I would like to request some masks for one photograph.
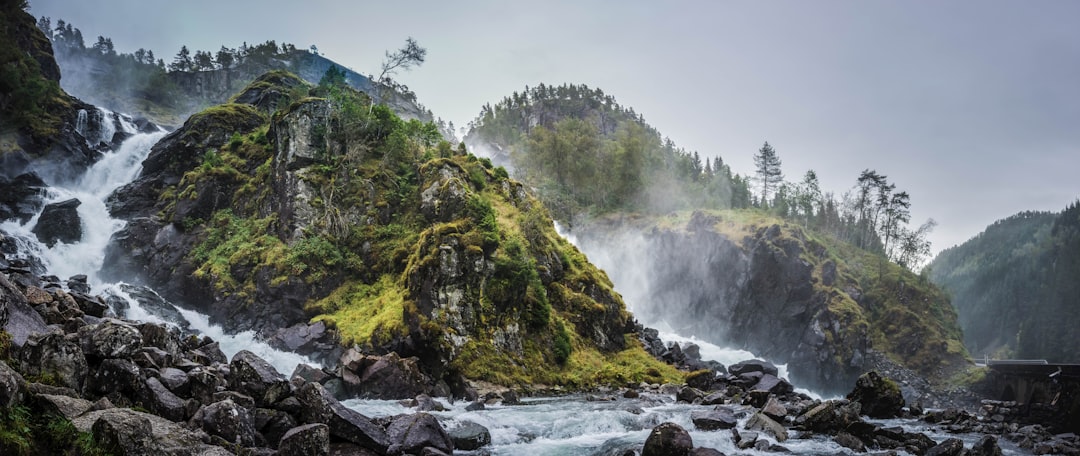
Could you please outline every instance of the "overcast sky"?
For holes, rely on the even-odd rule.
[[[788,2],[658,1],[296,1],[31,0],[31,14],[66,19],[82,30],[89,45],[99,35],[110,36],[120,53],[146,47],[168,62],[182,45],[211,51],[272,39],[305,48],[313,44],[326,56],[360,73],[377,73],[384,51],[399,48],[410,35],[429,51],[425,65],[399,77],[434,114],[463,127],[484,104],[536,84],[583,83],[611,94],[679,145],[709,157],[719,154],[737,173],[753,173],[752,156],[766,139],[778,150],[787,180],[797,181],[808,169],[815,169],[826,188],[839,194],[851,187],[862,169],[875,169],[911,195],[914,226],[932,217],[940,223],[932,237],[935,251],[965,241],[993,221],[1023,210],[1060,210],[1080,196],[1080,1],[792,1]]]

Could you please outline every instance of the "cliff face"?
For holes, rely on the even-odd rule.
[[[627,298],[636,316],[648,324],[669,325],[683,334],[692,334],[719,344],[745,349],[780,363],[788,363],[794,382],[826,393],[842,393],[835,385],[847,385],[884,358],[931,379],[943,379],[965,356],[955,318],[944,294],[912,274],[884,261],[805,231],[802,227],[748,211],[698,212],[654,219],[623,220],[603,219],[579,232],[583,249],[592,256],[608,255],[598,263],[607,268]]]
[[[226,104],[198,113],[153,148],[138,179],[111,198],[112,214],[131,220],[107,253],[106,268],[116,277],[140,276],[169,298],[201,309],[230,331],[255,330],[270,337],[284,328],[320,321],[329,325],[338,342],[370,351],[420,357],[424,369],[436,379],[453,372],[506,384],[535,383],[582,385],[596,382],[674,378],[672,369],[649,360],[630,333],[633,324],[606,277],[555,232],[545,209],[503,171],[445,143],[431,124],[401,120],[385,107],[368,108],[364,95],[341,87],[311,87],[295,76],[275,71],[260,78]]]

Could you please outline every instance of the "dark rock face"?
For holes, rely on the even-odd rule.
[[[37,224],[32,230],[39,240],[50,247],[54,246],[57,242],[70,243],[78,242],[82,237],[81,220],[76,209],[83,203],[77,199],[70,199],[60,202],[46,205],[39,218]]]
[[[660,425],[654,428],[647,439],[641,452],[641,456],[688,456],[692,454],[693,448],[693,441],[689,434],[680,426],[674,423],[667,422]]]
[[[33,216],[39,212],[44,205],[44,199],[46,192],[46,184],[37,174],[32,172],[19,175],[9,179],[0,173],[0,221],[12,219],[18,220],[22,224],[27,223]]]
[[[860,404],[863,413],[873,418],[893,418],[898,416],[905,405],[905,401],[897,384],[890,379],[880,376],[876,371],[870,371],[859,377],[853,391],[847,395],[847,399]]]

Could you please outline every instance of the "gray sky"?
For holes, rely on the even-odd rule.
[[[31,14],[69,20],[82,30],[88,43],[105,34],[122,53],[144,46],[168,62],[181,45],[207,50],[272,39],[305,48],[314,43],[325,56],[362,73],[376,73],[384,51],[399,48],[409,35],[429,50],[426,64],[399,77],[435,115],[463,126],[479,112],[480,105],[538,84],[582,83],[603,89],[683,147],[710,157],[718,154],[740,174],[752,173],[752,156],[766,139],[778,150],[787,180],[797,181],[807,169],[815,169],[826,188],[839,194],[852,186],[861,169],[874,168],[912,196],[914,226],[932,217],[940,223],[932,238],[935,251],[965,241],[993,221],[1025,209],[1060,210],[1080,194],[1080,1],[816,1],[812,2],[640,1],[573,1],[517,2],[495,1],[264,1],[31,0]]]

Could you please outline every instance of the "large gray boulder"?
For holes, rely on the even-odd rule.
[[[86,355],[101,358],[125,358],[129,359],[142,347],[142,335],[134,326],[114,320],[108,319],[97,325],[80,327],[78,333],[82,350]]]
[[[43,336],[39,336],[30,338],[19,353],[23,373],[29,376],[49,376],[53,378],[58,386],[67,387],[81,392],[86,379],[88,368],[87,362],[80,345],[66,338],[63,334],[52,333]]]
[[[152,425],[149,419],[141,415],[130,413],[108,413],[100,416],[93,424],[91,429],[95,443],[102,448],[112,454],[124,456],[144,456],[159,453],[161,449],[156,443],[152,431]]]
[[[38,237],[39,241],[51,248],[58,242],[70,244],[80,241],[83,235],[80,218],[77,209],[82,202],[75,198],[51,204],[45,206],[32,232]]]
[[[901,390],[896,382],[886,377],[882,377],[875,371],[870,371],[859,377],[853,390],[847,395],[847,399],[860,404],[862,413],[873,418],[880,418],[884,419],[898,417],[905,403]]]
[[[154,413],[172,421],[182,421],[186,418],[185,413],[185,401],[176,395],[162,384],[158,378],[151,377],[146,380],[144,387],[141,391],[142,403]]]
[[[757,431],[771,436],[779,442],[785,442],[788,438],[787,429],[782,425],[762,413],[757,412],[746,422],[745,429],[752,431]]]
[[[696,410],[691,413],[691,419],[697,429],[707,431],[726,429],[731,429],[737,425],[737,420],[732,409],[725,407],[717,407],[712,410]]]
[[[641,456],[690,456],[693,450],[693,442],[691,437],[687,431],[675,423],[667,422],[659,425],[653,428],[644,445],[642,451]]]
[[[226,441],[244,447],[251,447],[255,445],[256,435],[254,420],[250,412],[245,408],[230,400],[216,402],[200,409],[192,419],[192,424],[210,434],[220,437]]]
[[[249,351],[243,350],[234,355],[233,359],[229,366],[230,370],[229,385],[230,389],[250,396],[255,399],[257,406],[270,406],[287,396],[291,389],[290,385],[287,379],[266,361]]]
[[[457,450],[470,451],[477,450],[491,443],[491,438],[490,431],[485,427],[479,424],[467,420],[459,426],[447,432]]]
[[[381,454],[386,452],[391,442],[386,432],[367,417],[341,404],[321,385],[317,383],[307,383],[297,391],[295,397],[300,402],[301,408],[300,421],[306,423],[323,423],[328,425],[332,436],[338,439],[348,441]]]
[[[7,332],[11,337],[11,343],[16,347],[22,347],[33,334],[47,333],[48,328],[46,323],[39,313],[34,310],[27,301],[26,297],[8,278],[5,274],[0,274],[0,328]]]
[[[454,449],[453,442],[445,430],[433,415],[421,412],[416,414],[400,416],[391,423],[387,430],[391,442],[393,442],[388,451],[393,454],[403,453],[408,454],[419,454],[426,448],[433,448],[448,454],[452,453]]]

